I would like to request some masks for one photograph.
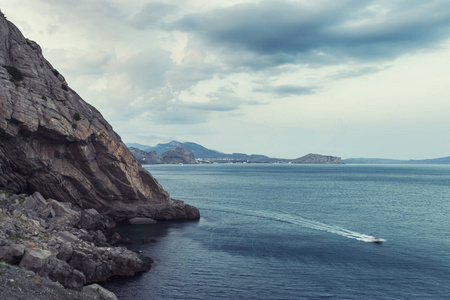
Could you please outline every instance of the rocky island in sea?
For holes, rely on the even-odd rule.
[[[89,285],[116,275],[130,275],[150,269],[151,260],[124,248],[112,246],[120,240],[120,236],[107,236],[107,229],[115,225],[115,221],[134,220],[147,220],[198,219],[200,215],[198,209],[179,200],[172,199],[151,174],[141,166],[109,124],[95,108],[88,104],[72,90],[64,78],[44,57],[39,44],[25,38],[17,28],[0,12],[0,188],[0,272],[2,279],[1,299],[114,299],[114,295],[96,285]]]

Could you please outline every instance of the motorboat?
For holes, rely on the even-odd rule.
[[[381,244],[387,240],[384,240],[384,239],[377,237],[375,237],[370,241],[377,244]]]

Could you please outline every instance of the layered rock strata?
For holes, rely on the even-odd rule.
[[[117,220],[144,217],[157,219],[199,218],[199,210],[178,200],[173,200],[149,172],[143,169],[108,123],[96,109],[81,99],[68,85],[64,78],[44,57],[38,44],[23,37],[20,31],[0,13],[0,187],[18,193],[29,193],[40,192],[44,197],[71,203],[80,208],[92,208]]]

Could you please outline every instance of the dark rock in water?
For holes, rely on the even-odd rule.
[[[38,191],[46,198],[51,198],[63,202],[69,202],[80,208],[92,208],[117,220],[129,219],[135,217],[148,217],[153,219],[182,218],[199,218],[199,212],[187,205],[183,206],[173,200],[147,170],[143,169],[108,123],[97,110],[86,102],[70,88],[64,78],[43,56],[40,46],[34,42],[24,38],[20,31],[0,13],[0,188],[9,190],[15,193],[31,193]],[[48,210],[49,214],[57,213],[54,206]]]

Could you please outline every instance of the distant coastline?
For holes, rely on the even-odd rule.
[[[341,157],[325,155],[311,153],[295,159],[285,159],[268,157],[264,155],[239,153],[228,154],[206,148],[198,144],[190,142],[186,143],[181,143],[177,141],[172,141],[169,143],[163,144],[159,144],[154,147],[133,143],[126,143],[127,146],[138,161],[142,164],[202,164],[225,163],[250,163],[293,164],[342,164]]]
[[[432,159],[414,160],[413,159],[407,160],[390,159],[382,158],[352,158],[344,159],[341,161],[345,164],[450,164],[450,156],[448,157],[436,158]]]
[[[231,163],[258,163],[281,164],[450,164],[450,156],[439,158],[417,160],[411,159],[407,160],[384,158],[366,158],[362,157],[341,159],[340,157],[310,153],[304,156],[294,159],[276,158],[258,154],[251,154],[239,153],[227,154],[216,150],[212,150],[198,144],[191,142],[182,143],[174,140],[168,143],[162,143],[152,146],[135,143],[126,143],[126,145],[141,164],[198,164]],[[176,151],[177,148],[181,148]]]

